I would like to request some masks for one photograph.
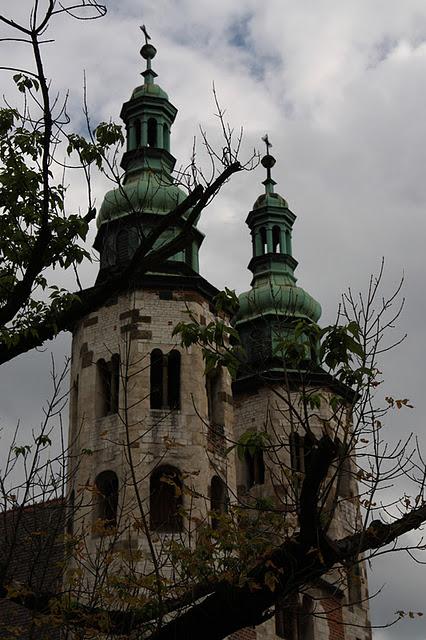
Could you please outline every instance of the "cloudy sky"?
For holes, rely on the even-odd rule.
[[[340,295],[349,285],[354,291],[365,290],[370,274],[378,271],[382,256],[386,261],[384,288],[389,292],[404,274],[406,304],[395,336],[408,332],[407,341],[383,362],[387,393],[411,398],[415,409],[387,425],[390,440],[413,431],[423,434],[422,405],[426,364],[424,356],[426,201],[426,8],[424,0],[214,0],[123,0],[109,3],[109,14],[100,21],[81,23],[60,19],[48,35],[56,38],[55,44],[46,45],[46,75],[52,79],[52,89],[64,96],[69,89],[68,109],[76,131],[83,130],[82,98],[83,70],[87,79],[89,111],[93,122],[118,118],[121,105],[139,82],[143,64],[138,52],[142,42],[139,25],[145,23],[159,52],[154,62],[159,82],[179,111],[172,133],[172,151],[180,163],[187,162],[200,123],[214,139],[218,131],[212,94],[213,81],[230,123],[244,126],[246,150],[261,146],[260,138],[268,131],[277,161],[273,174],[279,190],[296,214],[293,248],[298,263],[298,282],[323,304],[323,323],[334,319]],[[263,171],[260,166],[255,172],[237,175],[204,214],[200,226],[207,235],[201,253],[201,273],[219,288],[225,285],[243,292],[249,285],[250,238],[244,219],[262,189]],[[0,385],[0,424],[8,429],[19,419],[27,430],[41,419],[40,406],[48,394],[50,354],[53,350],[59,367],[69,347],[69,338],[63,336],[40,353],[31,354],[2,369]],[[371,592],[387,584],[372,604],[373,620],[379,625],[387,623],[396,609],[424,611],[425,569],[411,564],[403,554],[378,561],[371,576]],[[389,629],[375,631],[375,640],[390,640],[402,637],[424,640],[426,621],[407,621]],[[2,64],[27,65],[28,55],[23,44],[1,45]],[[79,177],[68,173],[70,210],[84,206],[84,187]],[[30,1],[2,0],[2,11],[17,18],[29,9]],[[0,76],[2,93],[12,102],[16,99],[7,73]],[[81,275],[86,286],[93,282],[97,264],[85,266]],[[98,208],[106,186],[103,178],[93,178]]]

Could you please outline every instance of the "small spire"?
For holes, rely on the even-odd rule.
[[[147,64],[146,70],[141,73],[145,80],[145,84],[153,84],[154,80],[157,76],[156,72],[152,70],[151,61],[155,56],[157,52],[156,48],[148,42],[151,38],[148,34],[146,27],[143,25],[139,27],[143,33],[145,37],[145,43],[142,47],[140,51],[141,56],[146,60]]]
[[[267,176],[266,180],[261,183],[265,185],[265,192],[268,194],[274,193],[274,186],[276,183],[271,176],[271,168],[275,165],[276,161],[274,157],[270,155],[269,150],[272,146],[270,142],[267,134],[261,139],[266,144],[266,154],[261,160],[261,164],[266,168],[267,172]]]

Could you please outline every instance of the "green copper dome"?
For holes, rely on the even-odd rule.
[[[132,99],[138,98],[142,96],[151,96],[157,98],[162,98],[168,101],[168,94],[157,84],[152,83],[150,84],[144,84],[137,87],[133,90],[131,98]]]
[[[262,285],[253,287],[251,290],[243,293],[239,296],[240,307],[236,319],[237,323],[243,320],[246,322],[261,317],[271,314],[288,318],[297,318],[310,320],[317,322],[321,315],[321,306],[313,297],[300,287],[283,283],[277,284],[264,282]]]
[[[137,178],[127,182],[122,187],[111,190],[105,194],[97,219],[98,228],[104,223],[135,213],[150,213],[162,215],[166,214],[183,201],[186,196],[185,192],[174,183],[160,184],[155,175],[145,172]]]
[[[260,195],[256,200],[253,206],[253,210],[258,209],[264,207],[277,207],[288,208],[288,204],[286,200],[279,194],[275,193],[266,193]]]

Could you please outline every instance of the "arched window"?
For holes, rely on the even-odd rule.
[[[275,225],[272,230],[272,234],[273,252],[275,253],[279,253],[280,251],[280,230],[279,226]],[[281,250],[282,252],[282,247]]]
[[[227,512],[228,502],[227,490],[224,481],[218,476],[214,476],[211,481],[210,494],[210,509],[212,513],[211,517],[212,519],[212,528],[217,529],[219,525],[219,520],[218,516]]]
[[[268,252],[267,247],[267,240],[266,229],[263,227],[260,228],[261,249],[262,255],[266,254]]]
[[[118,479],[116,474],[111,469],[100,473],[96,478],[95,483],[98,493],[98,500],[97,517],[104,521],[104,527],[114,527],[117,523],[118,495]]]
[[[128,250],[129,242],[128,229],[123,229],[118,232],[116,239],[116,260],[117,264],[123,264],[127,262],[129,255]]]
[[[147,124],[148,132],[147,130],[148,138],[148,146],[156,148],[157,146],[157,122],[155,118],[149,118]]]
[[[248,490],[255,485],[263,485],[265,481],[265,466],[264,462],[263,451],[258,449],[255,453],[252,454],[247,450],[244,457],[245,465],[246,485]]]
[[[135,135],[135,143],[137,149],[141,146],[141,124],[140,120],[136,120],[134,123]]]
[[[282,601],[278,600],[275,606],[275,631],[277,636],[286,640],[314,640],[314,635],[313,601],[311,597],[304,595],[301,604],[298,595],[295,595]]]
[[[120,363],[118,354],[114,354],[108,363],[103,359],[98,360],[97,364],[96,405],[96,413],[97,417],[101,417],[117,413],[119,405],[119,391]]]
[[[153,531],[174,533],[182,531],[183,525],[182,515],[180,511],[182,506],[182,479],[180,471],[174,467],[169,465],[165,465],[155,469],[150,478],[150,527]]]
[[[176,350],[172,350],[168,355],[167,361],[168,375],[167,377],[168,405],[170,409],[180,409],[180,365],[181,357],[180,352]]]
[[[163,140],[164,148],[168,151],[170,151],[170,131],[168,125],[165,123],[163,126]]]
[[[150,405],[152,409],[161,409],[163,406],[163,388],[164,384],[163,377],[163,371],[164,367],[163,360],[164,360],[162,351],[159,349],[155,349],[151,352],[150,363]]]
[[[181,383],[180,379],[181,359],[180,352],[175,349],[165,356],[160,349],[155,349],[151,352],[150,371],[150,403],[151,409],[180,409],[180,393]]]

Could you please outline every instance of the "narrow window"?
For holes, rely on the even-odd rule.
[[[110,405],[110,413],[118,413],[119,403],[119,391],[120,369],[120,365],[119,356],[116,354],[114,354],[111,359],[111,365],[110,363],[111,373],[111,382]]]
[[[302,473],[305,471],[304,448],[304,438],[299,433],[295,432],[290,434],[290,445],[291,467],[292,472],[298,472]]]
[[[181,385],[180,380],[181,356],[179,351],[173,349],[168,355],[164,355],[160,349],[155,349],[151,352],[150,369],[150,403],[151,409],[171,409],[175,410],[180,408],[180,389]]]
[[[278,637],[287,640],[298,640],[304,637],[300,635],[299,612],[298,596],[294,596],[282,602],[278,600],[275,606],[275,632]]]
[[[163,142],[165,150],[170,151],[170,132],[169,128],[167,124],[163,124]]]
[[[275,225],[272,230],[272,234],[273,250],[274,253],[279,253],[280,251],[280,228],[276,225]]]
[[[205,383],[207,399],[208,419],[211,424],[224,425],[224,403],[221,392],[222,386],[222,373],[220,369],[215,369],[207,374]]]
[[[214,411],[215,389],[215,376],[213,372],[209,372],[206,376],[205,387],[206,385],[207,407],[207,411],[209,423],[213,423]]]
[[[264,462],[263,451],[258,450],[253,454],[246,450],[245,457],[246,483],[248,489],[249,489],[256,485],[263,485],[265,481],[265,466]]]
[[[150,481],[150,527],[153,531],[174,533],[182,531],[183,526],[182,515],[180,511],[182,506],[182,480],[181,475],[178,469],[172,466],[165,465],[156,469],[151,476]]]
[[[163,354],[160,349],[156,349],[151,352],[150,363],[150,405],[152,409],[160,409],[163,405]]]
[[[214,476],[211,481],[210,494],[210,509],[212,513],[211,517],[212,527],[213,529],[217,529],[220,521],[219,516],[227,512],[228,501],[226,485],[222,479],[218,476]]]
[[[139,148],[141,145],[141,124],[140,120],[136,120],[134,123],[135,133],[135,140],[136,148]]]
[[[181,359],[180,352],[176,350],[172,350],[169,354],[167,359],[168,377],[168,407],[171,409],[180,409],[180,361]]]
[[[95,483],[98,493],[98,502],[97,517],[104,521],[104,526],[109,528],[114,527],[117,523],[118,495],[118,480],[117,475],[112,471],[108,470],[100,473],[97,477]]]
[[[127,229],[123,229],[118,232],[116,239],[116,264],[123,264],[128,261],[129,253],[128,254],[129,240],[128,233]]]
[[[266,229],[263,227],[260,228],[261,249],[262,255],[266,254],[268,252],[267,247],[267,242]]]
[[[96,413],[97,417],[101,417],[117,413],[119,404],[119,385],[120,369],[119,356],[115,354],[112,357],[110,363],[101,358],[97,363],[97,383],[96,406]]]
[[[149,118],[148,121],[147,125],[148,129],[148,146],[156,148],[157,146],[157,122],[155,118]]]

